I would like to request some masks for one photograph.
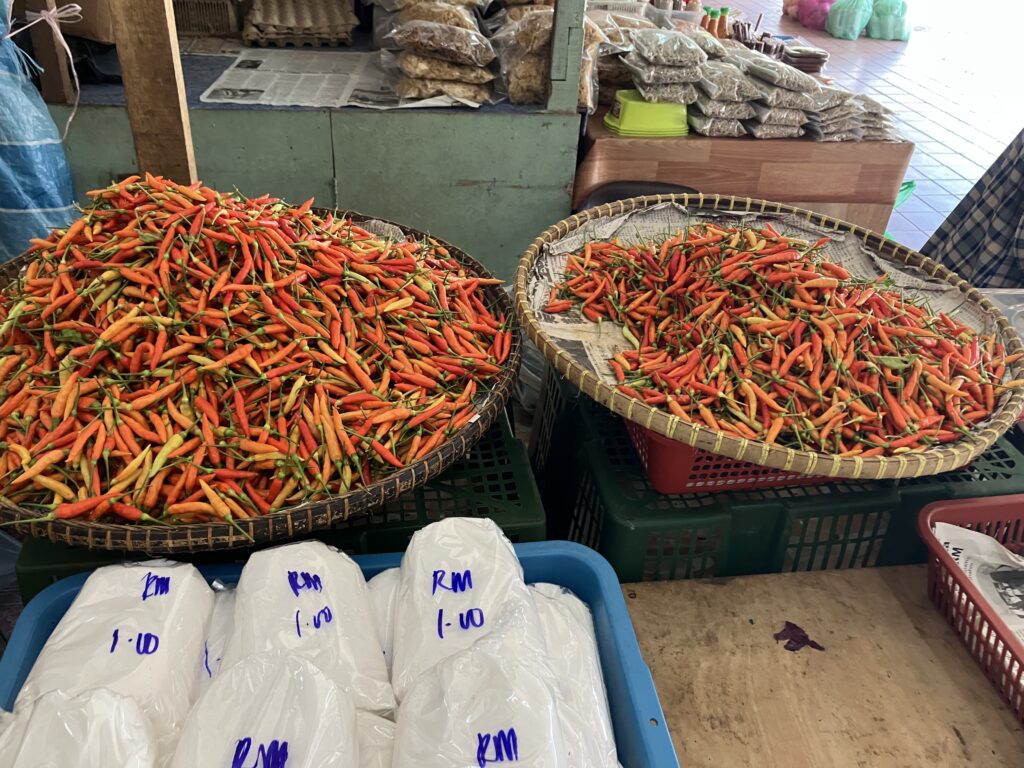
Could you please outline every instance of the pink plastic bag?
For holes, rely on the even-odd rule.
[[[797,17],[800,22],[809,29],[820,30],[824,30],[828,13],[835,0],[799,0]]]

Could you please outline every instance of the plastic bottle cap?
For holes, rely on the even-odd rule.
[[[721,7],[720,12],[722,14],[728,14],[730,10],[729,7]]]
[[[709,13],[709,17],[713,19],[716,19],[720,17],[720,12],[717,10],[711,10]]]

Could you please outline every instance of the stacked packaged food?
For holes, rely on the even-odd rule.
[[[490,83],[495,78],[488,66],[496,57],[489,40],[483,35],[471,5],[426,0],[421,2],[400,3],[392,20],[393,30],[386,36],[403,51],[397,59],[401,74],[395,89],[401,98],[412,100],[446,96],[475,104],[492,101],[493,95]]]
[[[643,29],[632,32],[633,50],[621,58],[623,63],[632,71],[634,85],[646,101],[691,104],[696,101],[698,94],[695,84],[702,78],[702,66],[708,61],[708,56],[698,43],[686,34],[675,30]]]

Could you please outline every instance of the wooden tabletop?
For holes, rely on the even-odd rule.
[[[688,766],[780,768],[881,767],[1018,768],[1024,764],[1024,732],[927,597],[924,565],[745,577],[704,581],[650,582],[623,586],[643,654],[651,669],[681,763]],[[826,650],[787,651],[771,637],[788,620],[801,626]]]

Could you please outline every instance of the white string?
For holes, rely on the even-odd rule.
[[[13,3],[9,1],[7,12],[7,32],[4,36],[4,40],[9,39],[40,22],[45,22],[52,30],[54,35],[65,51],[74,80],[75,92],[75,99],[72,111],[68,117],[63,134],[62,140],[66,139],[70,126],[79,106],[80,86],[73,56],[60,28],[62,22],[77,22],[82,20],[82,7],[74,2],[57,8],[26,12],[26,23],[16,30],[12,28],[11,16]]]

